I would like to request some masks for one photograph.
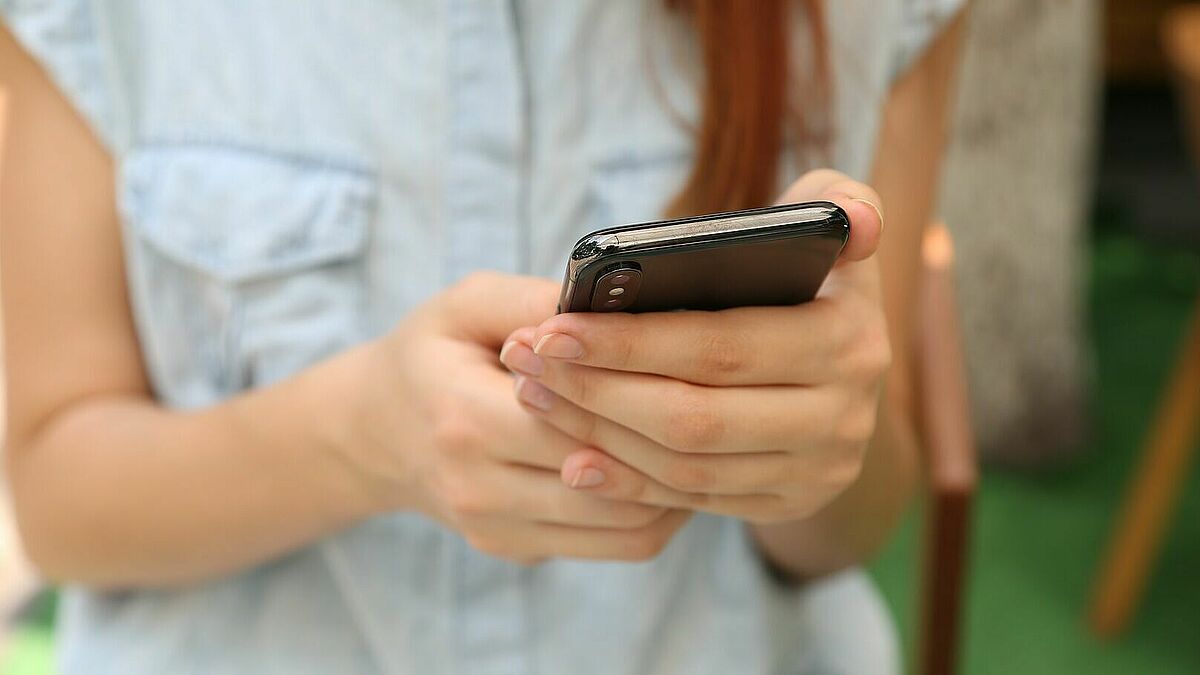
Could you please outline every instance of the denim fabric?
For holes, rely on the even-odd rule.
[[[684,28],[652,2],[574,0],[0,0],[10,26],[94,127],[116,159],[130,291],[147,369],[161,404],[182,409],[211,405],[247,389],[265,386],[387,329],[425,298],[474,269],[487,268],[560,277],[569,245],[590,228],[655,217],[685,176],[693,154],[688,122],[696,118],[697,58]],[[64,592],[59,663],[65,673],[808,673],[887,673],[898,669],[892,627],[870,582],[854,571],[794,592],[779,589],[767,578],[740,522],[711,516],[696,517],[657,560],[638,564],[556,561],[525,569],[478,554],[453,533],[416,515],[380,517],[240,575],[185,589],[104,594],[77,587]],[[840,0],[828,4],[836,86],[834,166],[863,178],[872,161],[880,111],[888,86],[960,0]],[[802,163],[789,151],[784,179],[795,177]]]

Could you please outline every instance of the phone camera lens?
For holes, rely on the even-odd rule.
[[[592,311],[625,311],[637,307],[642,283],[642,272],[636,263],[624,263],[617,267],[611,267],[596,277],[593,285],[591,307]]]

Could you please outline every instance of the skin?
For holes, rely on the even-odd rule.
[[[919,268],[919,243],[934,206],[939,165],[943,153],[949,96],[964,27],[961,16],[933,45],[913,71],[896,85],[885,113],[881,151],[873,174],[879,193],[834,171],[813,171],[792,185],[779,202],[830,199],[846,209],[852,220],[851,241],[815,301],[799,307],[636,315],[564,314],[511,334],[501,360],[519,376],[514,394],[533,415],[594,447],[571,455],[561,469],[564,485],[619,501],[704,511],[744,518],[768,561],[791,579],[821,576],[863,561],[885,541],[915,486],[919,460],[911,422],[911,319]],[[880,239],[884,203],[888,208],[886,245]],[[891,378],[879,399],[890,366]]]
[[[767,557],[784,569],[812,576],[855,562],[885,535],[911,488],[915,457],[909,447],[871,437],[881,376],[893,353],[893,382],[904,379],[903,336],[915,278],[917,238],[932,205],[937,160],[912,162],[911,150],[940,156],[940,131],[912,134],[905,119],[940,119],[943,97],[920,102],[944,73],[924,62],[892,93],[873,192],[827,173],[810,174],[786,198],[835,193],[855,221],[849,258],[816,305],[771,316],[738,309],[719,325],[688,327],[711,338],[704,353],[727,403],[678,411],[703,413],[665,436],[662,424],[577,393],[576,415],[635,442],[602,444],[598,435],[521,402],[497,354],[511,335],[535,345],[545,331],[579,330],[551,319],[558,285],[542,279],[480,273],[442,292],[406,316],[390,333],[302,371],[290,379],[197,411],[171,410],[156,402],[144,368],[128,301],[111,157],[34,62],[0,28],[0,89],[8,91],[8,130],[0,161],[0,269],[8,394],[7,467],[17,521],[30,558],[48,578],[106,588],[175,586],[238,572],[374,515],[409,510],[438,520],[487,553],[525,563],[552,557],[635,560],[656,556],[696,508],[746,517]],[[657,386],[700,387],[669,350],[643,345],[611,373],[644,398]],[[604,353],[581,332],[588,356],[576,360],[543,358],[545,371],[520,383],[559,390],[558,401],[571,401],[569,383],[595,379]],[[653,457],[664,452],[695,460],[739,462],[736,486],[722,472],[657,474]],[[773,426],[761,410],[780,408],[774,390],[798,407],[795,427]],[[739,348],[752,344],[780,345],[791,356],[785,362],[746,359]],[[851,196],[889,204],[888,242],[875,254],[878,214]],[[736,407],[748,385],[765,378],[778,381],[760,392],[764,409]],[[584,488],[574,479],[580,467],[606,470],[604,485]],[[785,480],[766,485],[766,468],[786,465]],[[812,339],[793,343],[775,327],[785,325]],[[845,429],[815,422],[835,411]],[[754,450],[776,450],[753,469]],[[766,424],[756,431],[745,424],[753,414]],[[504,360],[522,355],[514,338]],[[879,293],[878,259],[888,291]],[[751,496],[775,494],[767,506]],[[834,355],[832,368],[818,353]]]

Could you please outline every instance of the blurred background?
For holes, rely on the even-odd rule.
[[[942,212],[957,247],[956,279],[967,363],[973,431],[983,470],[969,502],[962,583],[933,578],[934,591],[919,584],[930,505],[917,505],[896,539],[872,568],[914,653],[930,594],[941,588],[964,613],[948,648],[964,673],[1200,673],[1200,574],[1200,469],[1188,463],[1200,443],[1200,333],[1197,315],[1200,286],[1200,3],[1151,0],[991,0],[975,3],[961,79],[955,136],[946,168]],[[6,514],[0,513],[0,673],[51,673],[55,592],[38,584],[23,563]]]

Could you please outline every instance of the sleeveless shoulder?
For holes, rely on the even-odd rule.
[[[966,5],[965,0],[899,0],[898,19],[895,34],[895,53],[893,59],[892,78],[898,78],[910,69],[945,26]]]
[[[21,44],[39,61],[50,77],[81,114],[104,144],[111,149],[118,144],[118,129],[107,62],[95,5],[88,0],[0,0],[0,17]]]

